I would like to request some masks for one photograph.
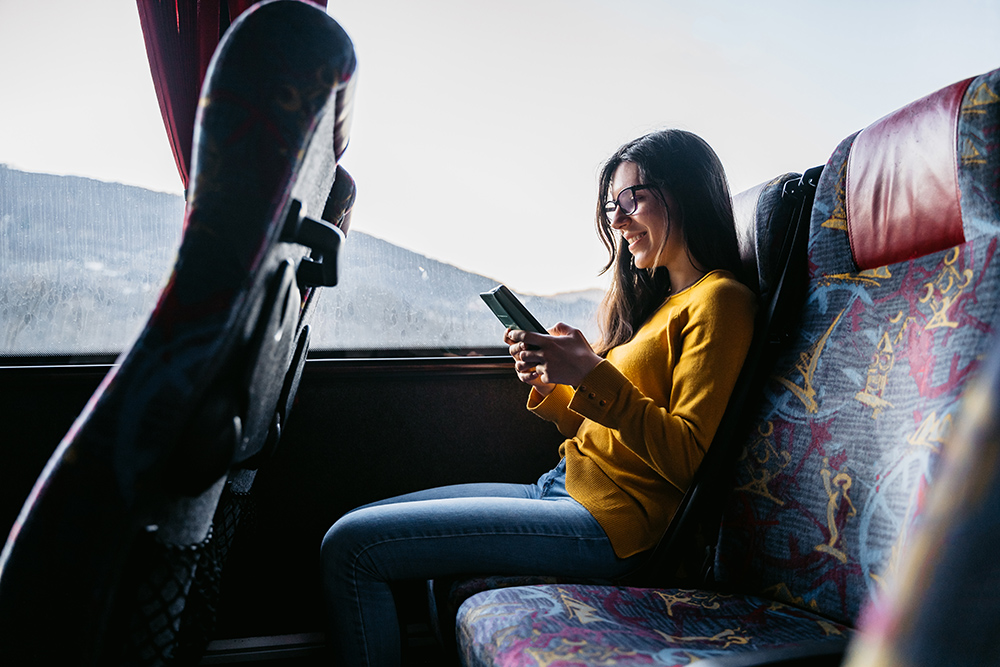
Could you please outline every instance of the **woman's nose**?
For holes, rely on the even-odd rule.
[[[610,223],[612,228],[619,229],[623,227],[627,224],[629,217],[622,212],[621,207],[616,207],[612,215]]]

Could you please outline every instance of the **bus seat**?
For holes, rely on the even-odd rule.
[[[838,661],[863,607],[876,602],[910,546],[914,527],[920,521],[920,500],[936,483],[936,463],[969,380],[977,374],[994,337],[1000,264],[994,260],[1000,223],[999,152],[995,139],[1000,120],[1000,70],[951,85],[891,114],[845,139],[834,151],[818,182],[810,223],[806,296],[791,337],[779,344],[777,358],[743,441],[716,541],[709,582],[701,588],[651,588],[554,585],[500,589],[472,595],[459,609],[457,636],[465,665],[495,664],[516,659],[525,666],[562,660],[596,663],[629,655],[631,660],[683,664],[702,658],[812,642]]]
[[[995,342],[980,377],[968,389],[952,433],[943,447],[934,485],[918,501],[921,513],[909,546],[886,585],[884,595],[871,600],[861,612],[858,628],[847,647],[843,660],[817,643],[710,658],[699,663],[705,667],[758,667],[762,665],[821,664],[867,667],[894,665],[917,667],[946,664],[991,665],[997,661],[994,631],[1000,618],[1000,562],[995,557],[1000,511],[1000,356],[1000,346]]]
[[[244,513],[255,472],[277,445],[292,407],[309,342],[310,308],[320,287],[336,285],[337,257],[356,192],[352,179],[337,163],[348,143],[356,63],[352,42],[339,25],[317,6],[296,0],[277,0],[256,5],[233,23],[216,50],[205,79],[196,123],[183,235],[174,268],[143,331],[116,362],[47,463],[25,503],[0,556],[0,664],[194,664],[211,635],[222,567],[234,528]]]
[[[802,175],[797,173],[787,173],[733,195],[733,210],[739,248],[746,282],[756,293],[764,295],[763,301],[773,290],[772,283],[777,280],[783,266],[778,250],[782,247],[787,233],[792,226],[792,215],[797,204],[794,195],[798,191],[791,185],[786,191],[786,183],[801,180]]]
[[[655,550],[639,569],[626,577],[626,581],[664,584],[675,579],[680,568],[695,572],[701,571],[698,554],[689,549],[680,550],[675,547],[720,511],[711,501],[725,462],[736,455],[732,447],[719,443],[732,437],[730,432],[740,421],[743,404],[752,393],[751,387],[759,383],[764,354],[771,340],[777,340],[781,312],[793,312],[794,305],[778,306],[776,298],[782,275],[805,271],[805,264],[795,265],[790,261],[796,229],[806,225],[815,185],[822,167],[802,173],[785,173],[733,196],[733,209],[745,281],[760,297],[761,306],[755,326],[755,340],[718,434],[681,503],[669,529]],[[441,643],[449,646],[457,609],[468,597],[489,589],[530,585],[564,583],[610,584],[610,581],[580,580],[537,575],[527,576],[499,576],[494,575],[444,579],[428,582],[431,627]],[[793,290],[785,290],[781,301],[797,302]],[[805,231],[800,231],[800,252],[804,252]]]

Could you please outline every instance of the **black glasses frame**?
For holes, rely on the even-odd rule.
[[[620,208],[625,215],[632,215],[638,208],[638,201],[635,194],[638,190],[651,189],[655,187],[653,184],[641,184],[628,187],[621,190],[615,199],[609,200],[605,203],[604,207],[605,215],[612,216],[616,208]],[[623,204],[622,198],[626,193],[630,193],[631,207],[630,209]]]

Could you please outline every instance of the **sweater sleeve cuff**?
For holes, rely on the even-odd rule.
[[[572,397],[572,389],[564,385],[556,385],[552,391],[547,395],[543,396],[533,388],[530,392],[528,397],[527,408],[538,416],[550,420],[555,421],[559,416],[560,412],[566,408]]]
[[[629,384],[627,378],[612,364],[606,360],[602,360],[584,379],[576,390],[569,404],[570,409],[581,415],[599,423],[605,423],[605,417],[621,393],[623,388]]]

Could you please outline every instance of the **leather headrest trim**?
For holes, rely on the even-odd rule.
[[[945,88],[915,102],[879,120],[861,132],[853,144],[848,160],[846,190],[848,231],[852,253],[859,269],[864,270],[906,260],[951,247],[964,241],[957,173],[957,121],[962,100],[971,78]]]

